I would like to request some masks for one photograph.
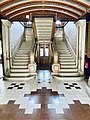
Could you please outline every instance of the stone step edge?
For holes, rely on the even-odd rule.
[[[12,76],[14,77],[8,76],[10,77],[4,77],[3,80],[4,80],[7,81],[5,80],[12,81],[17,81],[15,80],[20,81],[28,81],[35,78],[37,76],[35,75],[31,75],[33,76],[24,77],[20,77]]]

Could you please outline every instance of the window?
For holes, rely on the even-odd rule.
[[[43,48],[40,48],[40,56],[43,56]]]
[[[48,48],[45,48],[45,56],[48,56]]]

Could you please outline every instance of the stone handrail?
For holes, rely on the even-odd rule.
[[[19,48],[24,39],[23,39],[24,37],[24,33],[23,33],[19,40],[17,42],[14,48],[11,53],[12,54],[12,58],[13,60],[15,56],[17,51]]]
[[[66,34],[64,32],[64,36],[66,41],[68,45],[72,55],[75,60],[75,55],[76,57],[75,52],[72,47]]]

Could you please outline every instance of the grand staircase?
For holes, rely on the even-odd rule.
[[[83,78],[79,75],[78,70],[76,65],[74,56],[72,54],[66,41],[61,40],[60,42],[60,40],[56,40],[56,44],[57,50],[59,54],[59,59],[60,67],[60,71],[58,76],[53,76],[59,79],[60,80],[78,80],[78,81],[82,79]]]
[[[34,77],[33,74],[31,76],[28,68],[28,67],[30,56],[30,51],[32,47],[31,48],[32,42],[31,41],[27,41],[27,42],[24,41],[21,45],[15,56],[15,58],[13,60],[13,64],[10,71],[10,77],[7,78],[7,77],[4,79],[13,80],[29,80],[33,78]]]

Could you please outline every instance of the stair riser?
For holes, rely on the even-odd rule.
[[[75,62],[60,62],[61,65],[75,65]]]
[[[54,78],[60,81],[65,81],[70,82],[74,81],[72,82],[76,81],[74,82],[80,81],[84,78],[82,77],[58,77],[54,76]]]
[[[60,72],[72,72],[70,73],[74,72],[78,72],[78,70],[76,69],[60,69]]]
[[[25,77],[18,77],[12,76],[14,77],[7,77],[3,78],[6,80],[13,81],[23,81],[30,80],[35,78],[35,76]]]
[[[29,72],[29,70],[27,69],[12,69],[9,71],[13,72],[17,72],[15,73],[20,72]]]
[[[64,56],[58,58],[61,60],[63,59],[64,60],[72,60],[74,58],[72,57],[62,57]]]
[[[73,76],[71,77],[76,76],[78,76],[78,73],[67,73],[69,72],[66,73],[62,72],[64,73],[60,72],[59,75],[62,76]]]
[[[15,59],[22,60],[29,60],[29,58],[27,57],[15,57]]]
[[[24,77],[29,76],[29,73],[10,73],[10,77],[11,76]]]
[[[62,62],[66,62],[64,63],[69,62],[74,62],[75,64],[75,61],[73,59],[69,60],[71,59],[67,60],[63,59],[65,60],[61,59],[58,61]]]
[[[29,67],[27,66],[12,66],[12,68],[16,68],[16,69],[20,68],[23,69],[21,68],[25,69]]]
[[[22,51],[26,52],[30,52],[30,49],[21,48],[17,51],[21,51],[22,53]]]
[[[22,55],[24,54],[17,54],[16,57],[27,57],[28,59],[29,55],[28,54]]]
[[[72,57],[72,55],[68,54],[60,54],[60,57]]]
[[[17,62],[20,63],[29,63],[29,60],[15,60],[12,62],[17,63]]]
[[[67,65],[67,66],[62,65],[59,67],[66,69],[64,68],[69,68],[67,69],[71,68],[75,69],[74,68],[76,69],[76,66],[71,66]]]
[[[29,55],[31,53],[25,52],[17,52],[18,55]]]
[[[28,63],[16,63],[18,62],[15,63],[14,61],[13,66],[28,66]]]

